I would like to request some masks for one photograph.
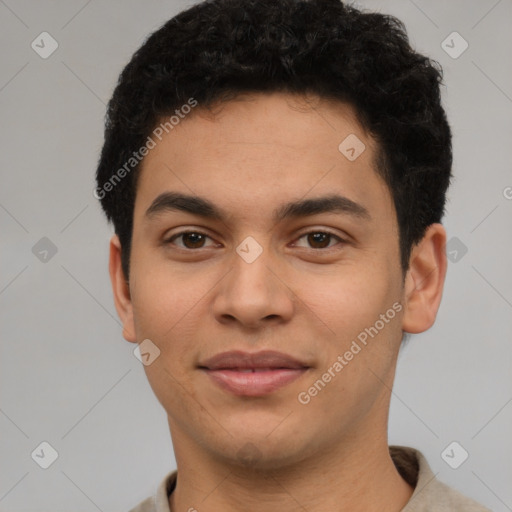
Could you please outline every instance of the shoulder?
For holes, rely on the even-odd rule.
[[[490,510],[472,499],[460,493],[454,489],[441,482],[437,481],[436,485],[437,489],[436,490],[437,496],[435,499],[436,510],[440,512],[460,512],[491,512]]]
[[[141,502],[136,506],[133,508],[128,511],[130,512],[156,512],[157,508],[156,510],[155,500],[154,496],[152,496],[147,498]]]
[[[130,512],[170,512],[169,503],[169,495],[174,489],[177,477],[177,471],[169,472],[159,484],[154,495],[147,498],[133,508],[128,511]]]
[[[412,448],[400,446],[389,446],[390,454],[400,474],[410,485],[414,487],[414,491],[409,501],[401,512],[492,512],[475,501],[443,483],[436,478],[423,454],[418,450]]]

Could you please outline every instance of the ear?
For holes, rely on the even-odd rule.
[[[428,227],[422,240],[412,249],[405,281],[404,299],[405,309],[402,321],[402,329],[409,333],[420,333],[429,329],[434,323],[441,300],[447,267],[446,249],[446,232],[442,224],[434,223]]]
[[[113,291],[115,306],[123,325],[123,337],[130,342],[137,342],[136,338],[132,304],[130,294],[130,289],[122,268],[121,259],[121,244],[117,235],[115,235],[111,238],[110,245],[109,272]]]

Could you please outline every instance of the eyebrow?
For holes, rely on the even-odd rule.
[[[364,206],[344,196],[335,194],[325,196],[288,202],[276,209],[273,214],[273,222],[279,222],[286,219],[304,217],[324,213],[342,213],[363,220],[372,220],[369,212]],[[229,217],[227,213],[210,201],[202,197],[174,192],[166,192],[159,195],[152,203],[146,211],[145,216],[151,218],[168,211],[181,211],[209,219],[225,222]]]

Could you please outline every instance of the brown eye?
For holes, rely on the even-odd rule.
[[[295,246],[317,250],[326,249],[332,248],[337,245],[342,245],[346,241],[334,234],[327,231],[312,231],[305,233],[298,238],[298,243],[294,244]]]
[[[307,239],[310,246],[316,249],[319,248],[323,248],[328,247],[332,236],[330,233],[317,232],[315,233],[310,233],[307,235]]]
[[[204,244],[204,239],[205,239],[204,235],[197,233],[187,233],[181,236],[183,236],[183,241],[184,245],[188,248],[195,248],[202,247]]]
[[[203,233],[195,232],[182,232],[176,234],[169,239],[167,243],[174,244],[176,240],[180,240],[181,238],[181,243],[175,243],[178,247],[186,249],[199,249],[205,247],[206,238],[207,239],[211,238]]]

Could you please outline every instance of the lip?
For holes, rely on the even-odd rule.
[[[232,351],[219,354],[198,365],[219,387],[238,396],[247,396],[252,397],[263,396],[274,392],[297,379],[307,371],[309,366],[286,354],[273,351],[264,351],[256,353],[250,353],[239,351]]]

